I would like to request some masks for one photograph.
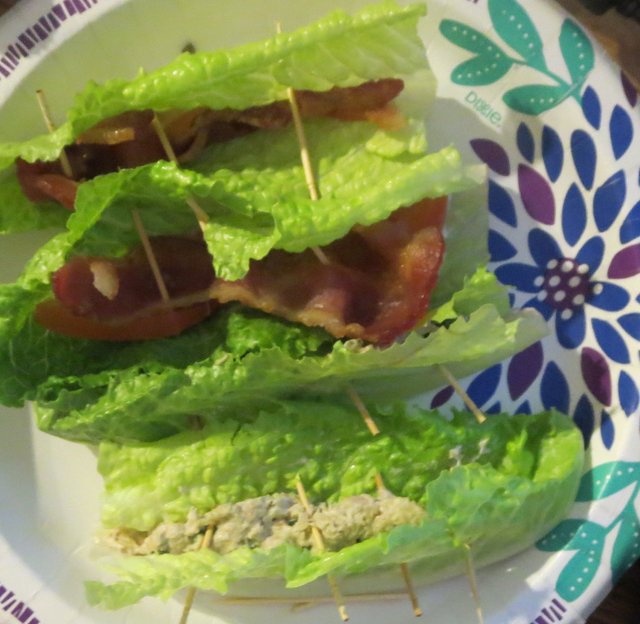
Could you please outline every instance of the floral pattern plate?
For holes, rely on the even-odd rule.
[[[430,138],[433,147],[454,142],[469,160],[483,161],[489,169],[490,265],[502,282],[511,286],[514,305],[536,308],[549,322],[550,336],[510,359],[462,382],[472,399],[488,413],[500,410],[530,412],[552,406],[571,414],[583,433],[588,461],[575,504],[565,520],[527,552],[478,572],[479,592],[486,622],[524,624],[583,622],[616,580],[640,556],[640,390],[640,109],[637,93],[580,26],[551,1],[499,0],[431,0],[422,33],[439,83]],[[240,11],[232,0],[217,1],[214,16],[207,0],[24,0],[0,22],[0,101],[3,139],[18,138],[41,123],[29,102],[36,87],[46,89],[53,110],[65,110],[72,94],[90,78],[100,80],[165,63],[189,41],[200,48],[225,46],[269,35],[274,20],[285,15],[287,28],[313,20],[339,3],[321,0],[293,5],[282,0],[247,0]],[[82,581],[96,574],[91,558],[91,534],[97,524],[100,486],[91,450],[38,434],[23,414],[2,410],[0,425],[0,621],[37,623],[177,622],[181,603],[146,601],[118,615],[92,610],[84,603]],[[330,605],[315,606],[300,614],[286,605],[230,606],[199,595],[190,622],[327,622],[337,618]],[[458,578],[420,589],[420,599],[427,618],[453,624],[477,621],[466,579]],[[357,602],[349,609],[354,622],[412,621],[410,606],[382,598],[376,602]],[[3,241],[2,280],[13,279],[41,235],[13,236]],[[460,405],[451,388],[446,387],[424,399],[432,406]],[[365,3],[344,1],[339,5],[354,10]]]

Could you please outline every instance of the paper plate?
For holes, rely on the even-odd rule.
[[[477,579],[486,622],[523,624],[583,621],[640,553],[640,436],[638,431],[640,363],[640,119],[637,94],[578,24],[551,2],[431,0],[422,28],[430,61],[439,81],[430,138],[433,148],[454,142],[469,160],[483,160],[489,168],[490,249],[493,269],[501,281],[511,286],[515,305],[537,308],[549,322],[550,336],[515,357],[462,382],[472,399],[488,413],[500,410],[527,412],[554,407],[571,414],[583,433],[589,462],[575,504],[565,521],[526,552],[483,569]],[[188,41],[200,49],[224,47],[268,36],[278,18],[287,29],[316,19],[337,6],[355,10],[365,2],[315,0],[311,2],[204,0],[23,0],[0,22],[0,135],[2,140],[21,139],[40,131],[42,123],[32,93],[45,88],[52,111],[64,111],[86,80],[132,75],[139,67],[150,69],[170,60]],[[3,409],[0,417],[0,622],[36,623],[178,622],[181,602],[147,600],[130,609],[110,614],[87,607],[82,582],[97,575],[91,559],[91,536],[98,522],[100,484],[91,450],[38,433],[25,411]],[[200,594],[190,618],[192,624],[278,621],[291,624],[335,621],[337,617],[330,603],[295,612],[288,605],[232,606]],[[456,624],[477,621],[466,578],[457,578],[419,589],[420,599],[429,621]],[[352,620],[373,623],[412,621],[409,604],[382,598],[374,602],[358,601],[348,606]],[[2,240],[2,279],[13,279],[35,245],[47,237],[43,233],[14,236]],[[431,406],[459,405],[451,387],[426,397]]]

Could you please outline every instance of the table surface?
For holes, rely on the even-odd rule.
[[[622,66],[640,92],[640,23],[624,17],[612,10],[601,16],[593,15],[583,8],[578,0],[557,0],[559,4],[581,21],[600,42],[615,61]],[[625,575],[600,606],[588,620],[587,624],[640,624],[640,560]],[[19,0],[0,0],[0,15],[14,4]]]

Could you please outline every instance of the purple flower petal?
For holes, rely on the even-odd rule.
[[[589,390],[600,403],[607,406],[611,405],[612,387],[610,368],[605,357],[596,350],[586,346],[581,353],[581,369],[583,378]]]
[[[510,396],[514,400],[520,397],[531,385],[538,375],[542,368],[543,360],[543,351],[541,343],[537,342],[513,357],[508,367],[507,380]]]
[[[548,225],[554,224],[555,220],[555,200],[553,192],[548,182],[536,171],[532,168],[526,165],[520,165],[518,168],[518,181],[519,189],[526,211],[532,218],[541,223]]]
[[[433,398],[431,402],[431,408],[434,409],[439,408],[450,400],[454,393],[453,387],[447,386],[438,392]]]
[[[470,141],[470,145],[476,154],[491,170],[500,175],[507,176],[510,174],[510,165],[508,155],[506,151],[500,144],[488,139],[475,139]]]
[[[616,253],[609,267],[607,276],[612,279],[621,279],[637,275],[640,271],[640,243],[626,247]]]
[[[561,345],[567,349],[575,349],[583,342],[586,332],[586,322],[583,308],[574,312],[570,319],[563,319],[560,313],[556,315],[556,334]]]
[[[581,248],[576,256],[576,260],[579,265],[583,264],[587,264],[589,274],[592,275],[597,271],[601,264],[604,253],[605,246],[602,238],[596,235],[589,239]]]
[[[536,279],[542,275],[542,273],[539,268],[521,263],[507,263],[498,267],[495,271],[496,277],[504,284],[512,286],[521,291],[532,293],[538,292],[541,289],[534,283]]]
[[[589,300],[589,304],[605,311],[620,311],[630,302],[630,296],[626,289],[616,285],[604,282],[598,283],[597,284],[601,290],[598,295],[593,295]]]
[[[630,354],[624,340],[618,332],[612,325],[605,321],[600,319],[592,319],[592,325],[596,339],[606,356],[616,362],[623,364],[630,364]]]
[[[537,266],[544,272],[547,268],[549,261],[557,260],[563,257],[562,251],[554,238],[545,231],[539,228],[535,228],[530,231],[528,238],[528,244],[529,250]]]
[[[594,216],[597,228],[600,232],[604,232],[609,229],[617,217],[624,203],[627,193],[626,177],[624,171],[621,170],[610,176],[596,191],[593,204],[594,208]]]

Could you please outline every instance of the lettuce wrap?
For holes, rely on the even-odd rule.
[[[0,169],[6,169],[0,187],[0,233],[24,230],[63,224],[69,213],[50,201],[38,206],[23,198],[16,204],[17,185],[13,164],[17,157],[31,163],[37,161],[56,161],[63,147],[71,144],[83,133],[105,119],[127,112],[151,109],[155,111],[186,110],[202,107],[213,109],[245,109],[287,99],[287,89],[322,91],[335,87],[349,87],[380,78],[403,77],[427,68],[423,44],[416,30],[417,20],[427,12],[423,3],[400,7],[395,2],[383,2],[367,8],[352,16],[342,11],[336,11],[315,23],[292,32],[278,35],[265,42],[250,43],[230,50],[206,51],[181,55],[164,67],[147,72],[141,69],[133,79],[113,79],[101,85],[91,81],[76,97],[64,121],[54,133],[43,134],[24,141],[0,144]]]
[[[106,566],[122,578],[111,586],[91,581],[87,586],[90,603],[112,609],[132,604],[148,594],[165,598],[187,586],[224,593],[234,589],[234,583],[251,578],[279,578],[292,589],[332,573],[339,578],[409,563],[415,576],[462,570],[465,548],[470,546],[475,563],[483,564],[526,547],[561,519],[575,495],[583,465],[582,436],[568,418],[552,411],[530,416],[493,415],[480,426],[468,412],[458,412],[449,421],[436,412],[399,407],[371,410],[383,433],[372,438],[351,406],[306,402],[282,403],[261,411],[251,423],[231,418],[211,422],[201,431],[185,432],[153,444],[119,445],[107,442],[100,446],[99,469],[106,483],[102,519],[111,543],[141,542],[158,524],[165,537],[157,543],[160,551],[143,556],[112,556]],[[275,494],[296,492],[296,480],[301,479],[311,502],[320,507],[313,520],[317,525],[333,509],[342,511],[340,529],[334,516],[323,532],[336,546],[321,552],[294,542],[292,525],[309,519],[274,516],[256,531],[253,520],[230,541],[225,522],[233,521],[233,513],[245,513],[234,521],[241,526],[248,512],[242,501],[264,502]],[[395,518],[379,523],[384,512],[377,509],[366,519],[361,509],[370,509],[374,498],[395,505]],[[197,548],[208,522],[222,535],[209,550]],[[188,541],[166,553],[181,531],[192,534]],[[381,475],[388,492],[376,490],[376,474]],[[217,508],[232,516],[226,517],[204,514]],[[206,518],[198,527],[194,518],[199,515]],[[288,524],[288,529],[277,528],[278,520]],[[299,533],[310,530],[306,523]]]
[[[460,378],[499,361],[535,342],[547,332],[543,321],[534,311],[511,312],[506,291],[485,268],[488,222],[481,168],[466,166],[453,146],[430,154],[423,121],[411,113],[424,113],[424,98],[417,104],[409,92],[401,103],[409,122],[400,130],[384,130],[368,122],[325,119],[304,122],[317,169],[321,200],[308,199],[295,131],[291,127],[259,132],[209,147],[188,170],[164,161],[100,176],[81,184],[67,229],[38,251],[15,284],[0,286],[0,401],[15,407],[34,400],[39,427],[50,433],[82,442],[156,440],[190,427],[195,417],[214,418],[225,410],[287,396],[342,396],[349,383],[366,399],[393,400],[443,385],[437,366],[443,365]],[[130,214],[137,210],[149,236],[188,234],[196,224],[184,198],[195,197],[209,219],[202,232],[217,275],[239,280],[252,264],[274,250],[295,252],[331,242],[355,227],[381,222],[401,206],[454,193],[445,223],[446,253],[427,322],[384,350],[357,340],[337,340],[320,329],[300,326],[232,304],[179,336],[137,343],[119,343],[71,338],[46,330],[32,318],[37,305],[51,296],[51,275],[76,254],[121,256],[139,239]],[[180,57],[171,66],[129,81],[88,86],[57,133],[0,150],[8,158],[55,159],[61,146],[102,117],[135,108],[262,104],[282,97],[287,88],[324,88],[426,69],[424,50],[415,30],[423,6],[404,7],[384,2],[350,18],[339,11],[314,26],[231,51]],[[426,79],[416,72],[418,92]]]

